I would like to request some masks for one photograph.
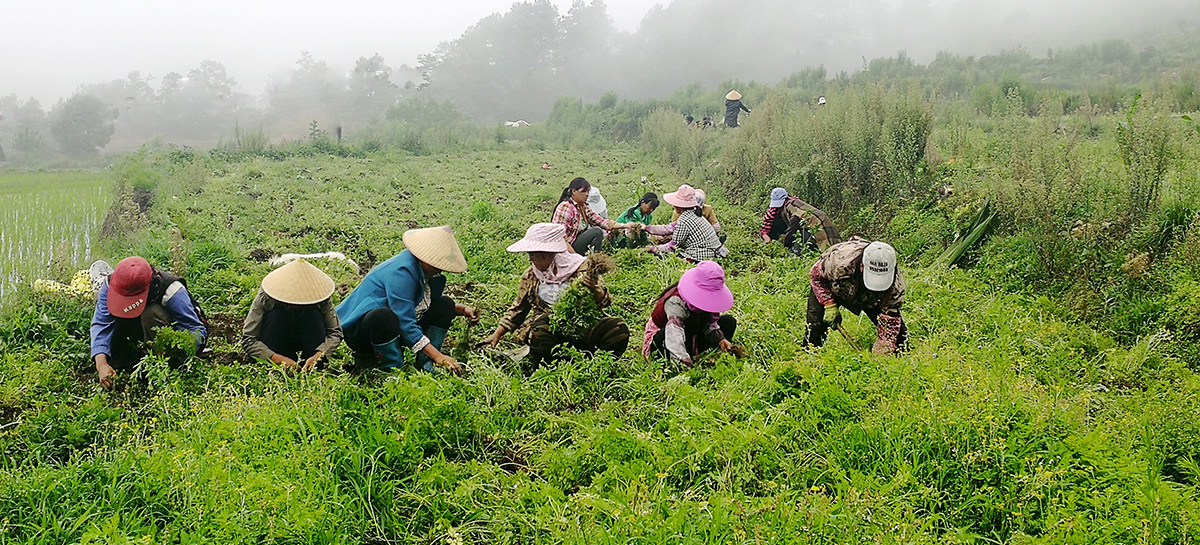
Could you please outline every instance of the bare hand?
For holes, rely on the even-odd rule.
[[[314,355],[307,359],[304,364],[302,370],[304,372],[311,372],[315,367],[318,362],[325,354],[321,351],[317,351]]]
[[[101,359],[97,358],[96,367],[101,386],[108,388],[112,387],[112,378],[116,376],[116,371],[109,365],[105,359]]]
[[[502,336],[497,332],[480,342],[480,343],[476,346],[480,348],[487,347],[495,349],[500,341]]]
[[[764,235],[760,235],[760,237],[763,241],[763,242],[767,243],[771,242],[771,239],[769,235],[763,234]]]
[[[723,352],[729,352],[732,350],[733,346],[731,342],[723,338],[719,343],[719,349]]]
[[[294,373],[299,368],[299,364],[294,360],[284,355],[276,353],[270,357],[271,361],[280,365],[281,369],[289,374]]]
[[[467,318],[470,324],[478,324],[480,320],[479,312],[473,307],[463,305],[461,315]]]
[[[440,354],[435,360],[435,364],[440,367],[455,375],[461,375],[463,372],[463,366],[457,362],[457,360],[451,356],[444,354]]]

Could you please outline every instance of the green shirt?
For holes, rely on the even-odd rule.
[[[625,223],[636,222],[648,225],[652,223],[652,214],[646,214],[642,213],[640,204],[629,209],[617,219],[617,223]]]

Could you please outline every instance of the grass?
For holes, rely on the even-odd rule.
[[[709,190],[733,252],[727,264],[739,327],[735,341],[750,348],[749,358],[710,357],[695,369],[674,376],[639,357],[636,344],[655,295],[684,271],[684,264],[629,250],[615,253],[619,269],[608,277],[616,314],[630,322],[635,346],[620,359],[576,357],[523,378],[514,364],[461,352],[475,371],[462,379],[411,373],[387,377],[321,373],[291,378],[241,358],[236,334],[271,253],[342,250],[365,269],[402,250],[401,233],[412,226],[453,225],[471,270],[450,278],[449,292],[485,314],[470,338],[485,337],[510,301],[527,260],[502,250],[534,221],[547,221],[561,188],[575,175],[601,186],[614,213],[634,204],[651,179],[660,195],[678,185],[670,171],[630,148],[601,151],[474,152],[456,155],[262,158],[228,161],[148,155],[143,168],[162,174],[145,227],[106,244],[107,256],[139,253],[162,267],[178,262],[215,322],[213,359],[192,361],[186,369],[116,391],[99,391],[86,357],[89,305],[54,295],[17,294],[30,304],[4,308],[0,347],[0,543],[740,543],[767,542],[842,543],[1185,543],[1200,536],[1198,378],[1151,338],[1124,345],[1079,323],[1053,299],[998,291],[970,272],[909,265],[905,317],[912,329],[912,352],[895,358],[856,352],[836,335],[821,351],[801,348],[808,269],[816,255],[792,259],[778,246],[753,242],[762,210],[730,204]],[[337,280],[339,300],[365,272],[340,263],[318,263]],[[867,320],[848,317],[847,326],[860,345],[869,346],[875,330]],[[447,343],[454,347],[469,331],[457,322]],[[333,364],[351,360],[343,346]],[[896,232],[918,242],[925,233]]]

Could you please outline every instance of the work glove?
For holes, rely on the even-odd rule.
[[[836,303],[833,303],[825,305],[824,310],[823,322],[827,325],[833,327],[840,323],[841,319],[839,307]]]

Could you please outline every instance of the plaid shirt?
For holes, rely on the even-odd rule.
[[[559,202],[554,211],[551,222],[564,225],[566,229],[566,238],[569,243],[574,243],[578,235],[592,225],[604,227],[608,225],[608,220],[596,213],[586,204],[579,205],[570,200]]]
[[[702,207],[702,215],[716,230],[720,231],[720,225],[712,206],[708,204],[704,204]],[[670,224],[671,222],[673,224],[677,222],[681,214],[680,210],[674,210]]]
[[[701,216],[689,211],[681,215],[676,225],[672,240],[672,244],[681,257],[697,262],[716,259],[723,256],[723,246],[719,239],[713,226]]]

